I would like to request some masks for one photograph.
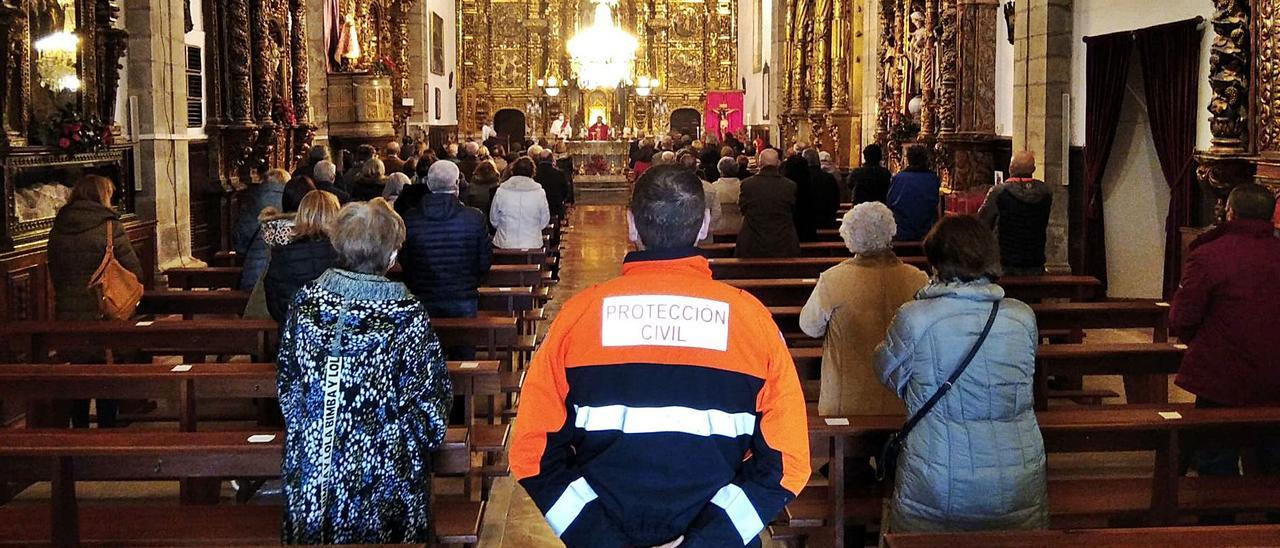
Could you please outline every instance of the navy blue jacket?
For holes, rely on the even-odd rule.
[[[939,199],[940,180],[936,174],[926,169],[907,168],[893,177],[887,197],[887,205],[893,212],[897,226],[897,232],[894,239],[898,241],[921,241],[937,220]]]
[[[267,308],[272,318],[281,323],[285,321],[295,295],[305,284],[314,280],[337,263],[337,253],[327,238],[298,240],[273,250],[264,280],[264,286]]]
[[[477,287],[490,268],[492,252],[484,214],[477,209],[463,205],[454,194],[429,194],[423,197],[420,205],[407,211],[403,217],[406,225],[406,240],[399,254],[399,261],[403,268],[405,285],[430,309],[437,303],[473,300],[477,298]]]

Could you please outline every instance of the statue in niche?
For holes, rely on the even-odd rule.
[[[349,14],[344,17],[339,37],[339,41],[334,53],[335,59],[344,71],[354,70],[356,61],[361,57],[361,50],[356,23],[354,16]]]
[[[928,49],[928,30],[925,25],[925,15],[919,11],[913,11],[909,17],[913,29],[909,38],[908,71],[908,80],[911,85],[909,89],[911,96],[919,95],[926,82],[930,82],[932,63]]]

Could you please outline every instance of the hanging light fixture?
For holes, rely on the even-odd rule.
[[[53,91],[77,91],[81,85],[76,66],[80,37],[74,33],[74,4],[69,0],[59,0],[58,4],[63,16],[63,27],[36,40],[32,45],[38,54],[37,67],[41,85]]]
[[[594,18],[591,26],[581,30],[568,41],[567,48],[580,86],[589,89],[613,88],[630,83],[632,68],[638,43],[635,37],[622,30],[614,20],[612,7],[617,0],[596,0]]]

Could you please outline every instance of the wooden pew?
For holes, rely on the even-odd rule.
[[[273,320],[217,319],[213,320],[173,321],[74,321],[68,320],[11,322],[0,326],[0,335],[4,340],[2,359],[6,363],[27,362],[38,363],[50,361],[49,351],[61,349],[103,348],[111,350],[116,357],[128,354],[201,356],[206,355],[249,355],[253,361],[267,361],[274,358],[277,326]]]
[[[1035,404],[1037,409],[1047,409],[1050,392],[1048,388],[1048,376],[1079,377],[1094,375],[1124,375],[1126,396],[1129,403],[1168,403],[1168,376],[1177,373],[1187,346],[1182,344],[1156,343],[1138,343],[1134,344],[1059,344],[1041,345],[1037,352],[1037,366],[1035,376]]]
[[[825,228],[817,230],[817,241],[826,242],[838,242],[842,241],[838,228]],[[736,243],[738,232],[715,232],[712,234],[714,243]]]
[[[146,290],[140,303],[137,313],[144,316],[179,315],[189,320],[198,315],[209,315],[241,317],[248,303],[249,293],[237,290],[213,291]],[[547,287],[480,287],[479,292],[479,310],[484,311],[500,312],[507,315],[519,315],[543,306],[550,296]]]
[[[239,287],[242,270],[241,266],[224,266],[220,267],[193,267],[175,268],[165,271],[169,281],[168,288],[178,290],[205,289],[235,289]],[[529,286],[540,287],[544,282],[541,264],[494,264],[480,284],[487,286],[505,286],[510,287]],[[403,280],[403,270],[398,262],[387,274],[390,279]]]
[[[80,541],[75,482],[79,480],[115,481],[126,480],[174,480],[194,478],[272,478],[280,475],[284,436],[282,432],[155,432],[78,430],[12,433],[8,431],[0,432],[0,478],[11,481],[52,481],[51,533],[46,537],[58,545],[74,545]],[[255,434],[271,437],[266,442],[250,443],[249,437]]]
[[[942,546],[950,548],[1020,548],[1034,546],[1046,548],[1195,548],[1207,546],[1261,546],[1274,545],[1280,537],[1280,525],[1243,525],[1239,526],[1212,526],[1144,528],[1081,529],[1038,531],[1002,531],[996,532],[888,534],[884,543],[890,548],[932,548]]]
[[[1167,313],[1169,308],[1167,303],[1147,301],[1101,301],[1091,302],[1033,303],[1029,304],[1035,314],[1039,331],[1075,329],[1109,329],[1148,328],[1153,329],[1153,342],[1164,342],[1168,341]],[[780,330],[785,334],[800,334],[799,317],[802,306],[773,306],[768,308]]]
[[[239,287],[242,271],[241,266],[221,266],[219,267],[193,267],[173,268],[165,271],[164,273],[168,280],[168,288],[185,290],[198,289],[235,289]]]
[[[852,255],[842,241],[825,241],[823,242],[802,242],[800,245],[802,257],[848,257]],[[706,258],[734,258],[736,244],[730,243],[712,243],[699,246],[700,251]],[[922,242],[894,242],[893,247],[896,254],[903,256],[923,255]]]
[[[720,280],[737,279],[800,278],[816,278],[823,272],[850,259],[849,257],[801,257],[799,258],[777,258],[755,259],[717,258],[709,260],[713,277]],[[928,268],[927,258],[916,256],[914,257],[900,257],[903,262],[924,270]]]
[[[1077,301],[1083,301],[1092,299],[1101,285],[1097,279],[1089,276],[1030,276],[1026,277],[1002,277],[999,283],[1005,290],[1007,296],[1031,303],[1050,298],[1065,298]],[[743,279],[723,280],[728,284],[750,292],[767,306],[789,306],[804,305],[817,282],[817,278],[786,279]]]
[[[1184,478],[1178,460],[1184,444],[1207,440],[1227,440],[1247,446],[1262,431],[1280,426],[1280,408],[1197,409],[1185,404],[1156,407],[1131,406],[1041,411],[1036,414],[1048,453],[1151,451],[1155,454],[1155,472],[1151,478],[1118,482],[1114,479],[1070,479],[1050,482],[1049,501],[1052,516],[1084,515],[1088,516],[1141,518],[1155,525],[1173,524],[1180,514],[1223,511],[1256,511],[1280,508],[1277,478]],[[903,416],[819,417],[811,414],[809,425],[811,442],[828,449],[831,460],[827,489],[807,491],[787,511],[799,524],[819,524],[833,528],[837,546],[843,545],[844,523],[849,518],[843,478],[844,455],[874,455],[887,435],[901,427]],[[878,504],[862,504],[875,512],[853,517],[869,521],[879,518]],[[1180,416],[1172,420],[1160,415],[1160,411],[1176,411]],[[819,494],[826,502],[814,502],[812,494]],[[820,516],[795,514],[821,510]]]
[[[76,498],[76,481],[169,480],[192,478],[276,478],[280,476],[284,436],[282,432],[144,432],[125,430],[80,430],[76,431],[0,432],[0,480],[52,481],[51,508],[27,507],[0,507],[0,541],[24,544],[51,542],[56,545],[74,545],[83,542],[117,544],[200,542],[222,544],[267,544],[279,542],[281,509],[277,506],[126,507],[114,506],[81,509]],[[438,542],[475,542],[478,538],[477,526],[485,503],[454,500],[437,500],[433,514]],[[272,436],[269,440],[251,443],[250,435]]]
[[[492,264],[524,264],[543,265],[547,264],[548,256],[546,249],[542,248],[511,249],[493,248]]]
[[[196,431],[198,427],[197,400],[202,399],[277,398],[277,367],[275,363],[231,363],[162,364],[0,364],[0,400],[35,400],[103,398],[108,399],[146,399],[167,400],[177,403],[179,431]],[[446,363],[456,394],[463,397],[467,411],[465,425],[469,427],[474,422],[476,397],[499,393],[499,362],[490,361],[451,361]]]

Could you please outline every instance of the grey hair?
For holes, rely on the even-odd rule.
[[[433,193],[454,193],[458,192],[458,180],[460,173],[459,167],[453,162],[448,161],[440,162],[439,161],[432,164],[428,171],[426,179],[426,184],[429,190]]]
[[[405,238],[405,226],[402,219],[393,210],[386,200],[379,197],[366,202],[351,202],[340,210],[334,223],[331,241],[338,256],[337,265],[343,269],[368,274],[384,275],[391,266],[391,254],[399,249]]]
[[[717,170],[721,177],[733,177],[737,175],[738,165],[736,158],[727,156],[720,159],[717,164]]]
[[[385,177],[385,164],[380,160],[375,158],[369,160],[362,164],[361,175],[366,178],[376,178],[380,179]]]
[[[395,172],[390,175],[382,193],[382,197],[392,203],[401,193],[404,187],[411,184],[409,177],[402,172]]]
[[[315,164],[313,171],[313,178],[317,183],[322,182],[327,182],[331,183],[335,181],[336,177],[336,167],[334,163],[328,160],[323,160]]]
[[[527,156],[536,162],[541,159],[541,156],[544,150],[544,148],[536,144],[529,147],[526,152]]]
[[[479,149],[479,145],[473,141],[469,141],[463,145],[463,151],[470,155],[474,156],[478,153]]]
[[[844,215],[839,231],[841,237],[848,249],[855,254],[870,254],[890,250],[897,227],[892,211],[881,202],[866,202],[855,206]]]

